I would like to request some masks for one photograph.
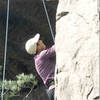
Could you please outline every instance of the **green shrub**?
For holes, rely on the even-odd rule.
[[[22,74],[20,74],[16,76],[16,80],[5,80],[4,85],[5,83],[4,87],[5,85],[5,89],[4,96],[5,100],[8,100],[12,98],[12,97],[21,96],[21,91],[26,88],[30,89],[30,90],[36,86],[37,86],[38,83],[34,75],[32,74],[26,75],[25,76],[23,72]],[[2,83],[0,80],[0,90],[2,86],[1,87]]]

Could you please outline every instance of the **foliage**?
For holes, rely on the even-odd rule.
[[[38,83],[34,75],[32,74],[26,75],[25,76],[23,72],[22,74],[20,74],[16,76],[16,80],[8,80],[10,81],[5,80],[4,84],[5,86],[5,90],[4,94],[5,100],[9,100],[11,98],[15,96],[16,98],[16,96],[20,96],[21,94],[21,92],[22,90],[27,88],[30,89],[33,87],[34,89],[35,85],[36,87]],[[0,90],[1,88],[2,83],[0,80]]]
[[[0,79],[2,76],[2,66],[0,64]]]

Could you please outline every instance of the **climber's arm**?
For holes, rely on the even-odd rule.
[[[51,57],[49,58],[54,57],[55,57],[56,53],[55,52],[55,45],[52,46],[52,47],[41,52],[41,57],[44,58],[42,57],[47,58]]]

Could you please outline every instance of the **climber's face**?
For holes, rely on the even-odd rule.
[[[44,44],[42,40],[39,40],[37,44],[37,52],[40,52],[46,49],[46,45]]]

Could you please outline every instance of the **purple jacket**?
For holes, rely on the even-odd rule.
[[[55,46],[54,44],[51,48],[44,50],[39,53],[34,57],[35,63],[35,67],[38,73],[42,79],[45,85],[47,84],[45,83],[47,83],[49,79],[54,79],[55,67],[56,60],[55,59],[55,54],[56,56],[55,50]]]

